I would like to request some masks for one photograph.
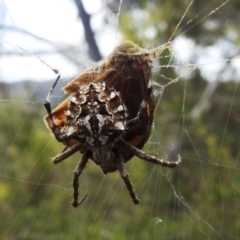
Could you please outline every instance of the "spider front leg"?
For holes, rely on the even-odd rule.
[[[72,180],[73,190],[73,200],[72,205],[73,207],[77,207],[84,201],[87,196],[87,193],[79,202],[78,200],[79,192],[78,194],[79,185],[78,180],[88,161],[88,159],[90,156],[91,152],[90,150],[86,150],[82,157],[82,158],[76,167],[74,171],[73,182]]]
[[[75,145],[69,148],[67,147],[59,154],[57,155],[53,158],[52,159],[53,163],[55,164],[59,163],[63,161],[67,158],[69,157],[81,149],[81,144],[76,144],[78,145]]]
[[[59,74],[55,81],[48,94],[45,100],[45,101],[44,105],[47,112],[52,125],[52,132],[53,132],[55,136],[58,141],[61,141],[59,137],[60,133],[53,116],[50,102],[53,91],[57,84],[60,78],[60,76]]]
[[[121,176],[125,183],[131,197],[134,203],[137,204],[139,203],[139,199],[137,198],[130,180],[129,179],[129,175],[126,168],[124,164],[124,161],[121,152],[119,150],[115,150],[116,164]]]

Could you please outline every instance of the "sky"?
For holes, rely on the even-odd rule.
[[[70,79],[92,64],[89,59],[81,21],[80,22],[74,0],[23,0],[19,1],[13,0],[0,0],[0,26],[8,26],[0,30],[0,81],[13,82],[25,80],[31,80],[40,81],[51,80],[56,77],[53,72],[47,65],[59,70],[62,77]],[[108,55],[116,45],[122,40],[121,35],[118,30],[118,17],[107,8],[105,4],[105,0],[94,0],[94,2],[89,0],[83,0],[84,7],[88,13],[92,15],[91,22],[98,45],[103,56]],[[188,62],[193,52],[198,55],[198,63],[204,77],[210,79],[214,79],[213,75],[217,76],[218,73],[224,65],[222,53],[232,51],[235,47],[227,45],[229,43],[220,42],[203,50],[196,48],[192,42],[179,35],[173,42],[174,54],[184,62]],[[69,54],[74,54],[77,58],[77,63],[73,64],[69,59],[58,53],[59,48],[67,50]],[[24,30],[42,38],[46,39],[52,43],[50,44],[29,36]],[[110,24],[106,27],[104,21],[107,20]],[[7,55],[1,54],[6,51],[12,53]],[[236,69],[240,61],[235,61]],[[20,31],[15,31],[9,28],[20,29]],[[214,64],[206,64],[206,63],[217,62]]]
[[[2,81],[13,82],[28,79],[42,81],[52,79],[54,74],[49,68],[38,59],[40,58],[50,66],[59,70],[64,77],[71,77],[79,73],[80,66],[73,65],[70,61],[58,54],[40,54],[48,52],[54,53],[58,47],[71,47],[78,48],[79,54],[79,58],[82,58],[83,65],[86,64],[82,56],[86,56],[86,48],[83,30],[74,1],[68,0],[44,0],[40,1],[24,0],[19,1],[13,0],[0,1],[0,25],[26,30],[31,33],[51,41],[54,45],[48,44],[35,38],[31,37],[23,31],[15,31],[5,28],[0,35],[0,51],[7,50],[16,54],[0,58],[0,78]],[[103,13],[106,8],[103,1],[94,1],[94,5],[91,1],[85,0],[83,3],[87,12],[93,15],[91,21],[101,51],[104,56],[110,53],[116,43],[116,30],[117,16],[113,15],[110,11]],[[103,23],[103,15],[108,17],[113,23],[113,26],[103,30],[101,27]],[[38,57],[34,56],[36,52]],[[24,54],[25,57],[20,56]]]

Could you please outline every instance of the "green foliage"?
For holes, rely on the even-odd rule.
[[[156,0],[152,0],[146,1],[142,0],[138,1],[135,0],[130,3],[123,3],[123,8],[121,12],[121,30],[126,38],[128,38],[147,48],[162,44],[169,40],[177,26],[184,13],[186,13],[174,37],[184,34],[185,36],[190,38],[200,45],[211,45],[221,38],[233,41],[233,39],[229,36],[237,35],[233,38],[238,38],[239,28],[235,23],[239,21],[239,11],[240,5],[238,0],[224,1],[225,0],[205,1],[193,1],[191,5],[189,0],[179,1],[177,2],[173,0],[164,0],[160,1]],[[153,45],[148,45],[150,40]],[[189,6],[189,8],[187,12],[186,11]]]
[[[199,79],[198,84],[194,81],[181,81],[165,90],[156,113],[156,130],[163,146],[167,146],[176,136],[181,142],[179,150],[183,159],[180,168],[173,170],[153,166],[135,158],[127,164],[133,184],[141,200],[140,205],[134,206],[118,173],[109,174],[104,177],[97,166],[90,162],[80,181],[80,194],[83,195],[87,192],[89,196],[84,203],[77,209],[72,208],[70,203],[72,190],[70,184],[73,170],[81,155],[75,156],[56,166],[51,165],[50,157],[61,151],[61,144],[57,143],[49,134],[42,121],[43,107],[37,104],[16,107],[16,103],[4,105],[1,109],[1,145],[4,156],[1,162],[0,195],[1,228],[0,237],[10,239],[15,236],[19,239],[37,239],[41,238],[52,239],[66,238],[73,239],[187,239],[191,236],[197,236],[199,240],[208,237],[212,239],[235,239],[239,230],[238,212],[239,206],[238,202],[239,194],[237,188],[240,178],[236,162],[239,147],[240,137],[235,130],[237,124],[236,120],[239,107],[239,101],[236,96],[240,96],[240,90],[234,82],[222,83],[213,98],[211,107],[199,119],[193,120],[188,115],[192,107],[199,99],[201,92],[197,90],[196,84],[204,87],[207,83]],[[150,153],[157,152],[154,144],[147,144],[146,151]],[[181,110],[185,106],[184,120],[178,122],[182,115]],[[183,89],[188,93],[184,101],[183,97]],[[165,150],[158,155],[164,155]],[[222,94],[224,90],[224,100]]]

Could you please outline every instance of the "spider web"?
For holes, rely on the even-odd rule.
[[[57,105],[64,97],[60,88],[92,63],[88,56],[88,47],[84,39],[84,33],[80,20],[69,28],[68,18],[78,18],[75,4],[69,1],[62,1],[72,14],[67,13],[57,8],[59,2],[54,2],[50,5],[36,1],[33,5],[16,10],[9,1],[1,1],[0,10],[6,21],[2,28],[6,31],[0,35],[0,50],[1,88],[0,92],[1,116],[1,125],[0,198],[1,231],[0,235],[2,239],[41,239],[138,239],[238,239],[240,225],[238,212],[239,208],[239,144],[238,137],[239,119],[238,59],[239,51],[237,44],[219,41],[202,49],[185,35],[206,22],[214,30],[214,21],[207,22],[211,16],[224,10],[230,1],[206,2],[188,22],[184,20],[195,3],[189,1],[185,10],[166,40],[172,40],[172,51],[167,50],[154,63],[153,74],[156,111],[152,134],[144,149],[148,154],[167,158],[180,153],[182,160],[181,166],[174,170],[152,165],[136,158],[126,164],[134,188],[141,201],[140,205],[134,206],[118,173],[103,175],[98,167],[89,163],[80,178],[80,196],[88,193],[88,197],[78,209],[71,208],[72,189],[71,185],[72,173],[81,156],[76,154],[62,163],[54,166],[50,159],[64,148],[49,134],[42,121],[45,111],[43,107],[44,100],[56,76],[51,69],[58,69],[63,77],[53,94],[52,104]],[[123,38],[121,31],[121,18],[125,17],[123,1],[97,1],[95,6],[89,6],[84,2],[86,11],[92,15],[91,22],[95,29],[97,42],[101,49],[103,55],[107,55]],[[31,19],[36,24],[28,31],[22,27],[21,15],[26,14],[25,8],[32,10],[27,19]],[[38,24],[34,20],[34,9],[44,9],[44,16]],[[141,38],[148,37],[154,39],[154,29],[148,26],[145,33],[136,33]],[[132,28],[141,21],[140,12],[132,10],[132,14],[137,18],[132,23]],[[43,39],[41,29],[45,28],[51,24],[47,37]],[[230,39],[237,39],[236,33],[229,31]],[[67,18],[64,26],[59,24],[62,17]],[[156,46],[141,46],[150,49]],[[229,23],[227,18],[223,24]],[[48,14],[52,19],[50,24]]]

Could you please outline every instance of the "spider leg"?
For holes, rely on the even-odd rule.
[[[79,202],[78,198],[79,192],[78,193],[79,185],[78,180],[88,161],[88,159],[90,155],[91,151],[90,150],[86,150],[82,157],[82,158],[76,167],[74,171],[73,181],[72,182],[74,192],[73,193],[73,198],[72,205],[73,207],[77,207],[84,201],[87,196],[87,193]]]
[[[50,102],[52,93],[57,84],[59,79],[60,79],[60,75],[59,74],[55,81],[48,94],[45,100],[45,101],[44,105],[50,119],[52,123],[52,132],[53,130],[55,137],[56,135],[57,140],[60,140],[57,138],[58,134],[55,134],[56,129],[57,131],[57,126],[53,117],[51,106]]]
[[[63,161],[67,158],[74,154],[75,153],[79,150],[80,150],[81,146],[81,144],[76,144],[78,145],[74,145],[74,146],[69,148],[67,147],[63,150],[64,151],[54,157],[52,160],[54,164],[55,164],[59,163]]]
[[[150,162],[154,164],[157,164],[168,167],[175,167],[181,162],[181,158],[179,154],[177,160],[173,161],[169,161],[164,159],[159,159],[155,157],[146,154],[146,153],[135,147],[129,143],[122,139],[118,139],[120,140],[116,143],[119,145],[123,147],[141,159],[145,160],[146,161]]]
[[[126,168],[124,164],[124,161],[121,152],[117,150],[113,151],[115,152],[116,160],[116,164],[121,176],[124,181],[127,188],[132,199],[135,204],[137,204],[139,203],[139,199],[137,198],[130,180],[129,179],[129,175]]]
[[[128,124],[136,123],[140,121],[142,114],[143,111],[146,106],[147,102],[147,100],[152,92],[152,88],[148,88],[145,96],[140,106],[138,113],[136,117],[129,120],[127,123]]]

